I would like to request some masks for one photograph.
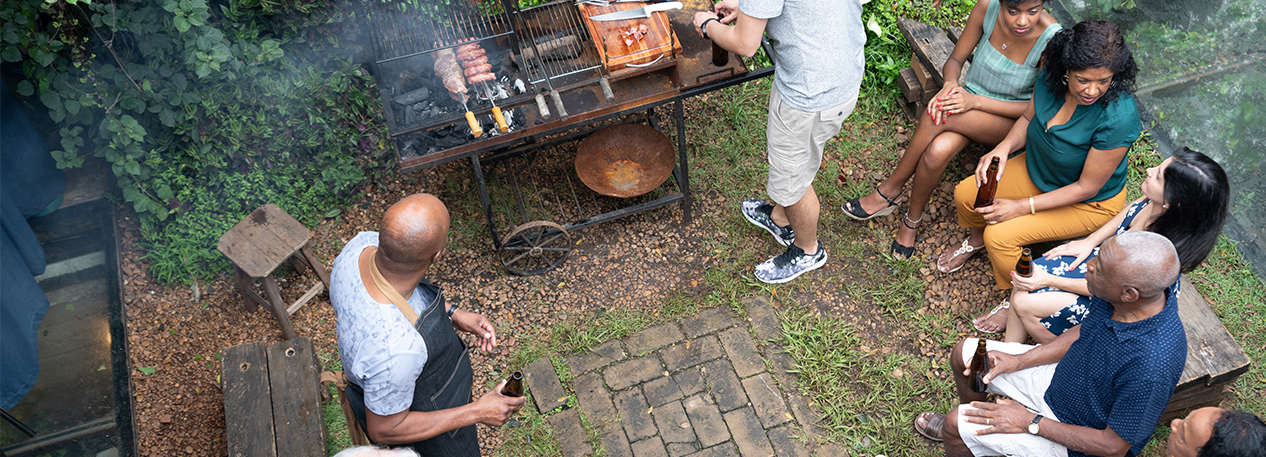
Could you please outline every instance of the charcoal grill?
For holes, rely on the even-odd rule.
[[[406,172],[465,158],[470,159],[490,235],[505,267],[516,274],[539,274],[555,268],[567,258],[571,230],[679,202],[687,223],[690,219],[690,196],[682,99],[772,74],[772,66],[750,71],[743,59],[732,59],[726,67],[714,67],[711,62],[711,43],[697,36],[690,24],[692,11],[710,7],[708,0],[686,0],[686,9],[669,14],[672,57],[610,73],[575,0],[560,0],[520,10],[516,0],[421,0],[415,5],[366,1],[375,57],[374,69],[391,137],[399,153],[401,170]],[[631,121],[654,125],[654,108],[671,103],[676,127],[677,165],[657,198],[642,198],[620,207],[583,204],[574,194],[581,181],[570,170],[563,178],[571,188],[578,207],[596,208],[600,213],[587,212],[567,224],[530,220],[516,170],[499,176],[508,179],[522,221],[502,235],[493,212],[483,166],[529,156],[543,146],[577,140],[601,125]],[[497,77],[491,93],[469,98],[465,106],[452,98],[432,70],[437,52],[475,41],[486,51]],[[490,113],[498,105],[509,123],[508,131],[499,133]],[[463,114],[472,110],[486,134],[476,139]]]

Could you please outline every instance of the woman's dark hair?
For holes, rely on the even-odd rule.
[[[1044,74],[1044,83],[1050,92],[1062,96],[1068,89],[1064,78],[1071,71],[1099,68],[1106,68],[1113,72],[1112,80],[1107,90],[1099,100],[1105,107],[1123,93],[1133,93],[1138,70],[1131,53],[1120,30],[1113,24],[1101,21],[1083,21],[1068,29],[1061,30],[1052,37],[1042,55]]]
[[[1266,457],[1266,423],[1253,414],[1241,411],[1229,410],[1224,410],[1214,425],[1212,433],[1209,439],[1204,445],[1199,447],[1197,457]]]
[[[1006,0],[1002,3],[1008,8],[1017,8],[1023,5],[1031,2],[1036,1],[1044,5],[1047,0]]]
[[[1226,173],[1219,164],[1204,154],[1183,147],[1173,152],[1173,159],[1163,172],[1164,184],[1164,204],[1169,206],[1149,225],[1148,230],[1166,236],[1173,244],[1178,254],[1182,272],[1189,272],[1201,263],[1213,248],[1227,215],[1230,191]]]

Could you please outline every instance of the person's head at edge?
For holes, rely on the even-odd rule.
[[[354,446],[342,450],[333,456],[336,457],[419,457],[419,454],[413,450],[408,448],[390,448],[371,446]]]
[[[1175,245],[1183,272],[1190,272],[1202,262],[1215,245],[1228,212],[1230,190],[1226,173],[1218,163],[1204,154],[1182,147],[1175,151],[1171,157],[1157,167],[1149,168],[1143,187],[1144,194],[1164,207],[1163,212],[1148,226],[1148,230],[1165,236]]]
[[[1170,423],[1171,431],[1167,444],[1167,457],[1266,457],[1266,424],[1258,417],[1246,412],[1210,407],[1194,410],[1184,419],[1175,419]]]
[[[1115,25],[1101,21],[1083,21],[1071,28],[1062,30],[1052,37],[1042,55],[1044,74],[1044,83],[1050,92],[1056,94],[1072,94],[1078,104],[1089,105],[1099,102],[1106,106],[1123,93],[1133,93],[1138,69],[1123,35]]]
[[[1144,305],[1156,302],[1166,289],[1176,281],[1180,272],[1177,254],[1171,242],[1162,235],[1145,231],[1130,231],[1111,237],[1101,245],[1099,256],[1087,262],[1086,280],[1088,289],[1092,294],[1117,306],[1135,304]]]
[[[435,196],[428,194],[413,194],[402,199],[390,207],[384,214],[380,231],[379,248],[375,258],[379,269],[385,274],[409,275],[425,271],[441,257],[444,251],[450,221],[448,212],[444,204]]]

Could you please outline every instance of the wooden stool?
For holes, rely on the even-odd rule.
[[[308,245],[311,235],[310,230],[274,204],[267,204],[258,208],[222,236],[219,240],[217,249],[234,263],[236,280],[248,311],[255,311],[258,305],[263,305],[275,315],[287,340],[297,336],[289,318],[292,313],[330,284],[329,274]],[[305,264],[316,272],[321,281],[288,308],[282,300],[279,288],[270,274],[286,260],[297,270],[303,273]],[[268,301],[261,297],[253,290],[253,286],[262,279]]]

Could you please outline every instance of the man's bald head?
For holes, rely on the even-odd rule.
[[[379,251],[385,261],[380,264],[381,268],[399,272],[411,272],[427,268],[435,261],[445,245],[449,226],[449,214],[444,204],[435,196],[428,194],[416,194],[406,197],[390,207],[384,214],[380,230]]]
[[[1177,280],[1180,270],[1177,253],[1171,242],[1165,237],[1157,233],[1146,231],[1129,231],[1108,239],[1103,244],[1100,251],[1101,258],[1106,250],[1111,252],[1100,264],[1110,278],[1123,287],[1134,287],[1141,298],[1151,298],[1160,294]]]

